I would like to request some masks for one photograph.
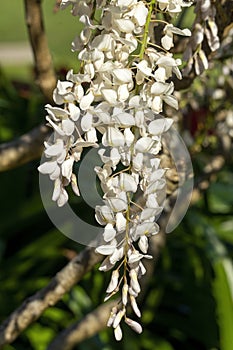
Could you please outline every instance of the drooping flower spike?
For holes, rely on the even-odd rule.
[[[80,18],[83,28],[79,36],[75,38],[72,44],[72,50],[78,53],[78,57],[81,62],[80,72],[69,71],[65,81],[58,81],[53,97],[55,102],[59,107],[46,106],[48,124],[54,129],[53,140],[45,144],[44,156],[48,159],[39,168],[40,173],[47,174],[54,183],[53,199],[61,207],[68,201],[67,185],[71,184],[74,194],[79,195],[77,180],[73,170],[74,163],[79,161],[84,147],[99,147],[98,153],[103,165],[94,169],[100,181],[104,204],[96,206],[95,220],[103,227],[103,242],[95,249],[98,253],[103,254],[105,258],[99,269],[104,272],[113,269],[112,276],[106,291],[106,299],[117,293],[121,294],[121,303],[112,309],[107,326],[113,326],[116,340],[123,338],[120,324],[122,320],[138,333],[142,333],[142,327],[138,322],[129,318],[126,311],[129,304],[138,319],[142,315],[136,301],[141,289],[139,278],[147,272],[142,261],[153,257],[148,254],[150,237],[160,232],[156,221],[162,210],[166,191],[165,170],[161,169],[158,155],[162,148],[162,136],[171,127],[173,120],[169,118],[163,118],[159,113],[163,112],[165,103],[178,110],[178,103],[174,93],[173,75],[182,80],[180,69],[181,60],[174,57],[170,50],[174,45],[174,35],[191,36],[190,30],[175,27],[170,23],[156,18],[160,12],[166,13],[173,17],[180,13],[183,7],[191,6],[191,2],[176,0],[141,1],[135,0],[98,0],[94,1],[62,0],[61,9],[71,5],[71,14]],[[160,43],[151,43],[149,26],[157,23],[164,24]],[[137,200],[139,193],[141,199],[139,204]],[[98,142],[98,132],[102,135]]]

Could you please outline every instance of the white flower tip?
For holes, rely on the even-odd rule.
[[[118,325],[114,330],[115,339],[118,341],[120,341],[122,338],[122,331],[120,325]]]
[[[125,319],[125,323],[129,325],[133,330],[139,334],[143,333],[142,332],[142,328],[141,325],[137,322],[127,317]]]

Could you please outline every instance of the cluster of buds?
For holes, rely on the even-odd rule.
[[[45,106],[48,113],[46,119],[54,131],[52,142],[45,143],[45,156],[47,160],[38,168],[41,173],[48,174],[54,182],[53,200],[61,207],[69,200],[66,188],[70,183],[77,196],[79,191],[73,168],[74,162],[79,162],[84,147],[100,147],[98,152],[103,164],[103,167],[94,167],[103,191],[104,206],[96,206],[96,221],[103,226],[103,243],[95,249],[106,257],[99,269],[105,272],[115,267],[107,292],[107,298],[118,292],[122,284],[122,299],[118,307],[113,307],[107,326],[113,326],[116,339],[120,340],[122,336],[120,325],[122,318],[133,329],[139,333],[143,330],[139,324],[126,316],[126,307],[129,303],[137,316],[141,316],[136,300],[140,290],[139,279],[146,271],[141,259],[152,258],[148,253],[149,237],[158,233],[159,229],[156,221],[161,211],[166,192],[165,169],[161,169],[158,154],[161,149],[162,135],[172,126],[172,119],[158,115],[164,110],[164,103],[178,110],[178,103],[174,93],[173,75],[182,80],[180,69],[181,60],[174,57],[169,50],[174,46],[173,39],[174,35],[191,36],[190,30],[177,28],[167,21],[155,18],[158,13],[166,13],[173,17],[181,12],[182,8],[192,4],[179,0],[140,1],[136,0],[98,0],[94,1],[62,0],[61,7],[72,6],[72,14],[79,17],[83,27],[81,34],[72,42],[72,50],[77,52],[82,65],[78,74],[70,70],[65,81],[58,81],[53,97],[56,104],[63,107]],[[149,27],[152,22],[164,23],[163,35],[159,44],[150,43]],[[143,199],[140,205],[137,201],[139,194]]]
[[[218,28],[216,22],[215,23],[216,10],[215,6],[211,0],[197,0],[197,3],[195,9],[196,16],[194,21],[192,33],[192,37],[188,44],[184,53],[183,59],[188,63],[183,73],[184,75],[188,75],[194,66],[195,74],[199,75],[208,68],[208,60],[202,46],[206,37],[210,49],[212,52],[217,50],[220,46],[220,43],[218,35]]]

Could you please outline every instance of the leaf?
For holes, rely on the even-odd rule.
[[[213,292],[215,299],[217,307],[218,321],[220,332],[220,338],[221,350],[232,350],[233,338],[233,334],[232,330],[233,326],[233,267],[231,262],[229,259],[225,258],[214,263],[213,268],[214,266],[215,278],[213,284]]]

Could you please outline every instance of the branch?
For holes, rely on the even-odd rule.
[[[74,348],[74,346],[91,337],[103,330],[107,327],[107,321],[109,317],[112,307],[117,304],[119,299],[107,302],[101,305],[82,319],[82,320],[73,324],[59,334],[51,343],[46,350],[70,350]],[[150,244],[150,251],[156,259],[160,255],[161,251],[165,244],[166,238],[163,228],[157,236],[151,237]],[[152,276],[154,275],[155,265],[154,261],[147,260],[149,261],[144,261],[145,267],[146,265],[147,272],[140,281],[142,289],[139,300],[142,300],[145,295],[146,289]]]
[[[81,252],[59,272],[52,279],[49,284],[34,295],[26,299],[19,308],[16,309],[3,323],[0,327],[0,350],[5,345],[14,341],[18,336],[22,332],[44,312],[44,310],[53,305],[62,298],[64,294],[70,290],[84,275],[87,272],[95,265],[104,258],[100,255],[95,253],[92,248],[86,248]]]
[[[47,286],[29,298],[25,300],[21,306],[11,314],[9,318],[4,322],[0,328],[0,350],[4,344],[12,343],[23,330],[24,330],[42,314],[44,310],[53,305],[62,298],[63,295],[67,292],[96,264],[101,261],[103,257],[94,253],[94,249],[86,248],[56,275]],[[111,308],[110,303],[106,303],[85,317],[84,319],[65,330],[52,342],[48,350],[69,350],[76,344],[105,328],[107,315]],[[152,254],[157,258],[162,248],[165,244],[166,237],[163,231],[163,227],[166,221],[166,215],[163,215],[161,225],[161,233],[151,239],[151,244]],[[211,177],[211,175],[221,169],[224,163],[221,157],[216,157],[205,168],[205,173],[207,177]],[[141,280],[142,285],[147,285],[150,276],[153,275],[154,264],[147,264],[147,277]],[[193,197],[192,204],[198,199]],[[170,199],[172,200],[172,195]]]
[[[51,102],[52,100],[52,94],[54,89],[56,85],[56,77],[51,57],[44,28],[43,18],[41,4],[41,0],[24,0],[25,10],[26,24],[27,24],[30,41],[34,56],[36,76],[37,83],[42,93],[46,99]]]
[[[50,129],[43,125],[35,128],[29,132],[14,140],[10,142],[6,143],[0,145],[0,172],[8,170],[26,163],[32,160],[39,158],[41,155],[44,147],[43,144],[44,140],[50,135]]]
[[[70,350],[74,348],[74,346],[91,337],[103,330],[107,327],[107,321],[110,315],[112,307],[118,303],[119,299],[115,300],[109,301],[101,305],[82,319],[82,320],[73,324],[59,334],[51,343],[46,350]],[[149,284],[153,275],[156,265],[154,258],[156,262],[166,242],[166,235],[164,231],[164,227],[166,226],[166,219],[167,215],[163,215],[160,221],[161,229],[159,234],[154,236],[150,238],[150,249],[149,253],[153,255],[154,259],[152,260],[147,260],[143,261],[144,266],[145,265],[147,272],[140,280],[141,287],[141,292],[139,296],[139,302],[142,301],[145,296],[146,291]]]
[[[117,304],[118,300],[113,300],[115,301],[110,301],[105,303],[101,305],[93,311],[88,314],[79,322],[75,323],[60,333],[52,342],[48,347],[47,350],[71,350],[77,344],[93,336],[107,327],[107,323],[112,307]]]

